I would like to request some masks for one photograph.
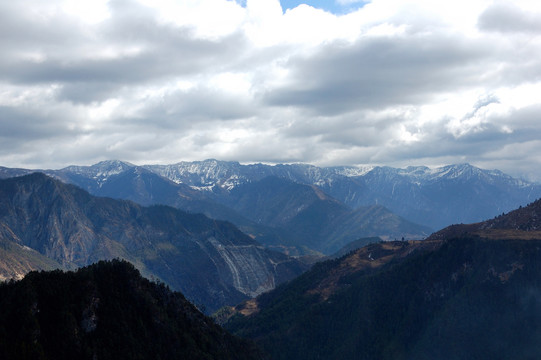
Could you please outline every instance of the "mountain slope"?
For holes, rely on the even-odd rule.
[[[289,245],[308,247],[326,253],[332,253],[351,241],[364,237],[377,236],[384,238],[408,237],[423,238],[430,233],[430,229],[406,221],[380,206],[366,207],[359,208],[354,210],[326,194],[316,186],[300,184],[287,179],[270,176],[257,181],[235,187],[230,193],[227,205],[249,219],[264,225],[282,230],[284,234],[282,240],[289,241]]]
[[[172,292],[162,284],[152,283],[142,277],[132,265],[124,261],[100,262],[74,272],[34,272],[17,282],[0,285],[0,359],[189,359],[258,359],[263,358],[252,345],[227,333],[202,314],[179,293]]]
[[[12,279],[21,279],[29,272],[35,270],[52,270],[62,268],[60,264],[53,260],[28,247],[9,240],[5,240],[7,236],[0,235],[0,281],[4,281]],[[3,231],[10,231],[0,224],[0,233]]]
[[[236,310],[246,315],[235,315],[225,327],[237,334],[253,339],[275,359],[313,359],[318,357],[328,359],[449,359],[473,358],[482,359],[536,358],[541,352],[541,306],[537,296],[541,288],[541,255],[538,250],[541,240],[485,240],[473,238],[465,238],[444,243],[434,249],[417,249],[417,254],[401,259],[411,244],[398,249],[390,249],[369,247],[337,260],[316,265],[314,269],[290,283],[245,304]]]
[[[219,196],[209,191],[203,191],[199,188],[194,188],[183,183],[177,183],[143,167],[116,160],[101,162],[91,166],[71,166],[58,170],[46,170],[42,172],[66,183],[73,184],[84,189],[93,195],[109,197],[117,199],[131,200],[145,206],[160,204],[172,206],[187,212],[204,214],[210,218],[232,222],[243,231],[261,243],[281,243],[281,239],[284,235],[277,232],[273,229],[256,223],[247,219],[217,200]],[[5,178],[29,174],[32,170],[0,168],[0,178]],[[228,192],[220,192],[222,197]]]
[[[449,227],[424,241],[379,242],[354,251],[338,259],[320,263],[293,281],[236,307],[228,316],[226,327],[238,335],[253,339],[275,359],[433,359],[536,359],[541,353],[541,303],[538,295],[541,291],[541,234],[538,230],[541,223],[541,200],[483,223]]]
[[[37,173],[17,178],[12,178],[0,181],[0,224],[2,240],[31,248],[67,268],[72,268],[87,265],[102,259],[123,258],[135,264],[147,276],[154,276],[163,280],[174,288],[183,292],[188,298],[212,311],[226,304],[232,304],[270,289],[279,283],[297,275],[304,270],[304,266],[282,254],[265,249],[229,223],[212,220],[202,215],[189,214],[173,208],[164,206],[143,207],[132,202],[95,197],[72,185],[67,185],[42,174]]]
[[[472,166],[468,164],[460,164],[431,169],[424,167],[411,167],[404,169],[398,169],[383,167],[377,167],[360,178],[355,178],[364,183],[368,190],[361,196],[356,198],[357,203],[362,204],[376,201],[400,215],[405,216],[412,221],[429,225],[433,228],[440,228],[453,223],[471,223],[492,217],[502,212],[506,212],[525,204],[541,196],[541,189],[539,185],[527,183],[513,178],[498,171],[484,170]],[[331,192],[335,196],[340,197]]]
[[[430,228],[419,225],[409,221],[393,213],[385,207],[378,205],[360,207],[334,220],[332,225],[328,227],[321,237],[332,240],[325,242],[324,253],[328,254],[337,251],[350,242],[360,238],[371,237],[378,237],[385,240],[402,239],[419,239],[424,238],[431,232]]]
[[[46,171],[52,176],[66,182],[74,183],[97,195],[131,200],[144,205],[157,204],[166,204],[186,211],[203,213],[212,218],[230,221],[259,242],[286,253],[295,255],[312,254],[314,250],[330,253],[337,250],[349,241],[371,236],[380,236],[384,238],[423,238],[432,231],[426,227],[418,226],[396,216],[382,207],[364,206],[354,210],[323,192],[319,186],[305,184],[298,181],[312,181],[322,185],[317,179],[333,174],[329,171],[306,165],[278,165],[274,167],[260,165],[244,166],[236,163],[209,161],[163,166],[148,166],[142,167],[119,161],[106,161],[90,166],[72,166],[56,171]]]
[[[506,214],[502,214],[492,219],[478,223],[468,224],[456,224],[445,228],[431,235],[430,238],[436,240],[462,236],[480,236],[485,238],[498,239],[506,238],[509,239],[536,239],[541,238],[541,198],[531,203],[524,207],[521,207]]]

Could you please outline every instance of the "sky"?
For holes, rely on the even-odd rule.
[[[541,2],[537,0],[370,0],[284,1],[272,0],[21,0],[0,1],[0,166],[55,170],[72,164],[90,165],[110,158],[138,164],[167,164],[211,158],[249,163],[306,163],[322,166],[344,165],[435,166],[466,162],[486,169],[498,169],[517,177],[541,182]]]

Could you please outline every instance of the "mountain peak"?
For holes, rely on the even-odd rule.
[[[136,166],[128,162],[112,159],[114,160],[107,160],[101,161],[91,166],[100,167],[126,167],[130,168]]]
[[[61,172],[82,175],[86,177],[92,178],[98,182],[98,186],[101,186],[109,177],[120,174],[137,166],[130,163],[118,160],[105,160],[90,166],[79,166],[73,165],[68,167],[61,170]]]
[[[70,165],[62,170],[78,173],[86,173],[89,171],[106,171],[110,172],[112,171],[121,172],[136,166],[128,162],[123,161],[119,160],[105,160],[89,166]]]
[[[90,166],[90,168],[97,172],[97,176],[107,176],[119,174],[132,168],[137,167],[130,163],[118,160],[106,160]]]
[[[78,185],[96,194],[109,181],[121,184],[120,173],[145,169],[176,184],[182,184],[203,197],[222,201],[227,204],[226,197],[235,189],[270,176],[284,178],[300,184],[317,186],[325,193],[352,208],[380,204],[408,220],[438,229],[453,223],[470,223],[493,217],[499,213],[506,212],[541,196],[541,184],[516,179],[497,170],[484,170],[468,163],[453,164],[439,167],[411,166],[404,168],[395,168],[387,166],[362,166],[322,167],[306,164],[254,164],[244,165],[234,161],[224,161],[210,158],[202,161],[185,162],[169,165],[146,165],[141,167],[117,160],[107,160],[91,166],[72,167],[56,171],[44,171],[48,175]],[[0,177],[21,175],[24,171],[0,169]]]
[[[40,171],[36,171],[28,174],[23,175],[19,177],[11,178],[5,180],[11,181],[16,184],[25,186],[30,185],[33,187],[41,187],[46,186],[52,188],[57,188],[67,186],[73,186],[71,185],[67,185],[63,183],[59,180],[55,178],[51,177]]]

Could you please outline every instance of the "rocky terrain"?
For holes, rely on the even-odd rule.
[[[33,269],[48,269],[57,264],[66,270],[91,264],[99,260],[118,258],[126,259],[136,265],[145,276],[158,278],[185,294],[189,299],[211,312],[226,304],[233,304],[271,289],[280,283],[296,276],[306,269],[305,265],[283,254],[266,249],[229,223],[210,219],[203,215],[187,213],[171,207],[163,206],[143,207],[132,202],[105,198],[95,197],[72,185],[68,185],[39,173],[0,181],[0,240],[4,245],[6,256],[2,258],[5,277],[20,277],[22,272]],[[26,264],[24,268],[11,267],[7,262]],[[37,262],[29,262],[27,254],[33,254]]]

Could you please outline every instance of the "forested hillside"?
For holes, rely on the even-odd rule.
[[[76,272],[32,272],[20,281],[0,284],[0,358],[13,360],[108,359],[115,360],[130,359],[261,359],[262,357],[252,344],[230,335],[201,313],[178,292],[173,292],[162,283],[154,283],[142,278],[138,271],[128,262],[116,261],[102,262],[80,269]]]
[[[238,335],[253,339],[275,359],[427,359],[536,359],[541,353],[541,254],[541,240],[489,240],[476,237],[463,237],[425,243],[425,249],[414,243],[395,244],[392,248],[387,244],[371,245],[338,259],[318,264],[309,272],[290,283],[237,307],[226,327]]]

